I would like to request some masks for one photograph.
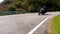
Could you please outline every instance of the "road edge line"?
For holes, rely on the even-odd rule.
[[[53,16],[51,16],[45,19],[41,22],[29,32],[27,33],[29,34],[33,34],[42,24],[50,18]]]

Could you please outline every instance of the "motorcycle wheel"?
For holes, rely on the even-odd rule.
[[[39,16],[41,13],[38,13]]]

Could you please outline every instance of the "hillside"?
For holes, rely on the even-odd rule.
[[[6,9],[8,6],[8,5],[12,3],[11,1],[7,0],[6,1],[4,0],[4,2],[0,4],[0,11],[6,11]]]
[[[48,8],[46,9],[50,11],[51,10],[55,10],[56,11],[60,10],[60,0],[43,0],[45,1],[41,0],[4,0],[4,2],[0,4],[0,11],[16,11],[23,10],[27,12],[35,12],[39,11],[39,9],[45,5],[47,5]]]

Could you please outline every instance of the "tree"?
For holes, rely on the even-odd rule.
[[[15,11],[16,7],[15,8],[14,4],[10,5],[9,5],[6,10],[9,11]]]
[[[32,12],[36,12],[39,11],[39,9],[45,5],[49,7],[47,8],[49,11],[50,9],[55,10],[56,9],[57,10],[57,9],[60,9],[60,0],[4,0],[4,2],[10,5],[11,4],[11,5],[14,4],[15,8],[19,8],[19,9],[22,9],[25,10],[26,12],[31,12],[32,11]],[[49,9],[49,8],[51,8]],[[15,10],[17,10],[15,9]],[[8,1],[9,1],[9,2]],[[9,2],[10,2],[10,3]],[[12,7],[11,7],[12,8]]]
[[[16,8],[20,8],[21,6],[21,1],[17,1],[15,4]]]

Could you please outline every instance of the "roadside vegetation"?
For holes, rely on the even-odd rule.
[[[50,27],[49,25],[50,29],[48,33],[49,34],[60,34],[60,15],[59,15],[54,18],[53,19],[51,22]]]
[[[0,11],[20,11],[21,9],[26,12],[38,12],[42,6],[43,7],[45,5],[47,5],[48,8],[46,9],[49,11],[59,11],[60,9],[60,0],[4,0],[3,4],[2,2],[0,6],[1,6],[3,7],[0,7],[1,8]],[[5,6],[3,6],[3,5],[4,5]]]
[[[24,13],[33,13],[33,12],[39,12],[40,9],[44,6],[47,6],[47,10],[46,11],[60,11],[60,0],[5,0],[0,4],[0,14],[3,14],[4,12],[6,13],[6,12],[10,12],[10,11],[17,12],[20,11]],[[3,11],[3,12],[2,11]],[[2,12],[2,13],[1,13]],[[10,13],[9,14],[10,14]]]

